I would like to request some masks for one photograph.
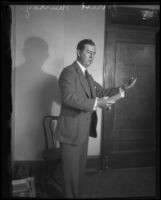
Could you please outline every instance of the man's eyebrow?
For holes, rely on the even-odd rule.
[[[96,51],[94,51],[86,50],[89,52],[96,53]]]

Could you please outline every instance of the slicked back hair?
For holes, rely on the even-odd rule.
[[[86,44],[90,45],[95,46],[95,43],[90,39],[86,39],[82,40],[78,43],[77,48],[77,50],[83,51],[84,47]]]

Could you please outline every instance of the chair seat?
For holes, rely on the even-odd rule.
[[[42,156],[45,160],[49,161],[50,160],[57,160],[61,158],[61,153],[59,148],[50,148],[52,149],[45,150],[42,152]]]

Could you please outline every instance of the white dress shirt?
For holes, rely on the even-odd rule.
[[[80,67],[84,75],[85,75],[85,72],[86,68],[78,61],[76,61],[77,63]]]

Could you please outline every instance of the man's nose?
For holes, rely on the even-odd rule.
[[[94,55],[92,54],[90,54],[89,58],[92,59],[94,58]]]

